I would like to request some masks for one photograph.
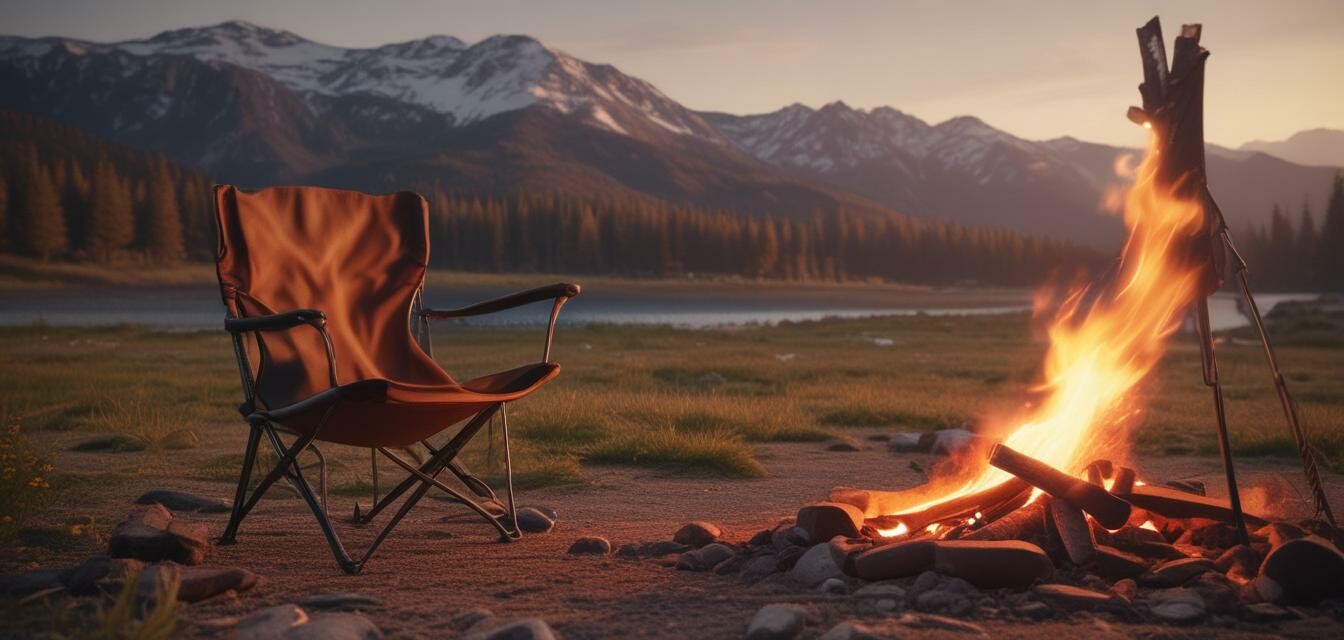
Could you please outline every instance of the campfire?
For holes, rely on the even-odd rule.
[[[1207,597],[1188,593],[1222,593],[1241,607],[1262,606],[1254,615],[1271,618],[1283,603],[1308,603],[1343,595],[1341,540],[1315,470],[1314,462],[1266,337],[1264,345],[1288,420],[1301,449],[1318,517],[1293,524],[1242,510],[1228,441],[1206,299],[1223,284],[1223,271],[1231,263],[1244,286],[1245,266],[1236,255],[1204,178],[1202,114],[1203,70],[1207,52],[1199,46],[1200,26],[1184,25],[1169,68],[1157,18],[1137,31],[1144,61],[1143,108],[1131,107],[1129,117],[1149,132],[1150,142],[1142,161],[1128,173],[1132,185],[1114,197],[1129,233],[1115,267],[1092,283],[1061,295],[1049,324],[1044,376],[1032,402],[1016,414],[982,425],[973,443],[934,468],[926,485],[903,491],[840,487],[833,490],[829,501],[804,507],[795,519],[756,536],[729,565],[755,567],[763,555],[777,555],[779,568],[808,583],[824,577],[830,561],[852,581],[879,581],[921,576],[934,572],[985,589],[1034,587],[1033,596],[1069,607],[1107,606],[1143,597],[1140,588],[1194,587],[1191,591],[1145,601],[1150,611],[1173,623],[1203,619]],[[1211,388],[1227,480],[1227,500],[1205,496],[1203,485],[1162,486],[1129,467],[1129,431],[1143,415],[1142,393],[1169,342],[1193,309],[1201,342],[1205,383]]]

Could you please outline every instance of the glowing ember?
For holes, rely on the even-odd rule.
[[[1136,172],[1135,182],[1123,196],[1124,218],[1129,233],[1113,278],[1071,291],[1060,307],[1049,330],[1050,344],[1044,365],[1045,379],[1041,387],[1047,397],[1033,406],[1022,421],[987,435],[998,436],[1008,447],[1059,469],[1075,470],[1094,457],[1117,458],[1127,445],[1128,426],[1136,414],[1134,390],[1160,360],[1167,338],[1179,328],[1183,315],[1199,294],[1200,270],[1183,252],[1190,239],[1203,231],[1203,208],[1200,202],[1180,199],[1156,185],[1157,155],[1151,148]],[[944,501],[990,488],[1011,478],[1007,473],[992,467],[980,466],[969,479],[964,475],[946,479],[929,488],[936,497],[921,504],[904,505],[890,514],[920,511]]]
[[[1143,523],[1139,528],[1147,529],[1153,531],[1159,531],[1155,524],[1150,520]]]

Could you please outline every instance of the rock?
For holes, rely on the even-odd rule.
[[[777,571],[784,572],[790,571],[796,564],[799,559],[807,552],[808,548],[804,547],[789,547],[776,554],[776,565]]]
[[[932,441],[929,449],[933,454],[950,456],[958,454],[971,446],[975,439],[975,434],[965,429],[956,428],[939,430],[932,433]]]
[[[1230,613],[1234,611],[1239,603],[1239,585],[1221,573],[1215,572],[1207,572],[1188,585],[1192,589],[1198,593],[1205,602],[1208,611],[1217,614]]]
[[[233,637],[237,640],[274,640],[284,638],[290,630],[305,624],[309,621],[309,617],[304,610],[292,604],[282,604],[257,610],[243,618],[235,625]]]
[[[1054,567],[1048,556],[1036,545],[1016,540],[998,541],[938,541],[934,556],[934,570],[946,575],[961,578],[982,589],[1013,588],[1023,588],[1053,575]]]
[[[887,440],[888,449],[893,452],[903,453],[928,451],[928,448],[922,443],[922,434],[905,432],[892,435]],[[928,444],[932,446],[932,440]]]
[[[1131,579],[1122,579],[1115,582],[1111,587],[1111,592],[1127,601],[1133,601],[1138,592],[1138,586],[1135,580]]]
[[[697,571],[708,571],[720,563],[732,557],[736,553],[733,549],[725,544],[715,543],[683,553],[677,559],[676,568],[680,570]]]
[[[856,556],[848,569],[856,577],[871,581],[883,580],[911,576],[932,569],[937,545],[935,541],[927,540],[919,540],[894,543],[873,548]]]
[[[1170,587],[1182,585],[1206,572],[1216,570],[1213,562],[1203,558],[1188,558],[1169,561],[1154,567],[1138,579],[1139,584],[1156,587]]]
[[[374,623],[364,616],[353,613],[322,613],[311,616],[307,623],[293,628],[284,636],[284,640],[377,640],[383,638],[382,632]]]
[[[764,546],[772,544],[773,538],[773,529],[763,529],[752,536],[747,542],[747,546]]]
[[[747,640],[789,640],[797,636],[803,626],[805,617],[802,611],[793,606],[773,604],[762,607],[755,615],[749,624],[746,634]]]
[[[357,609],[366,609],[382,607],[384,602],[376,598],[353,592],[333,592],[314,594],[302,597],[295,603],[309,610],[317,609],[322,610]]]
[[[211,568],[176,565],[172,563],[164,563],[149,566],[141,573],[136,587],[141,598],[146,601],[153,601],[157,596],[160,584],[165,576],[174,572],[181,578],[176,600],[191,603],[202,601],[229,591],[241,592],[253,588],[259,581],[258,576],[250,571],[239,568]]]
[[[1174,624],[1191,624],[1201,621],[1206,615],[1206,605],[1203,599],[1193,590],[1181,588],[1159,590],[1148,595],[1149,609],[1153,615],[1164,621]]]
[[[0,578],[0,595],[9,597],[20,598],[44,591],[65,588],[64,576],[65,572],[59,569],[37,569],[17,574],[7,575]]]
[[[921,611],[935,613],[942,613],[959,616],[969,613],[974,606],[970,599],[963,595],[949,591],[935,589],[920,594],[915,598],[914,607]]]
[[[1149,563],[1139,556],[1122,551],[1113,547],[1102,545],[1097,545],[1092,567],[1102,577],[1113,580],[1128,578],[1134,578],[1144,573]]]
[[[684,525],[677,530],[673,537],[674,542],[696,548],[702,547],[717,542],[722,533],[720,527],[709,522],[695,521]]]
[[[464,632],[483,622],[494,619],[494,613],[488,609],[482,608],[474,608],[462,611],[454,615],[450,622],[451,627],[460,632]]]
[[[872,582],[854,591],[853,596],[863,598],[888,598],[900,600],[905,598],[906,593],[906,589],[898,584],[896,580],[888,580],[884,581]]]
[[[611,551],[611,545],[609,541],[602,537],[596,536],[585,536],[577,539],[569,548],[567,553],[575,555],[608,555]]]
[[[1038,620],[1050,617],[1053,613],[1053,609],[1045,603],[1040,601],[1026,601],[1014,607],[1013,611],[1018,615],[1026,618]]]
[[[119,591],[126,577],[144,571],[144,562],[129,558],[112,558],[106,555],[100,554],[89,557],[83,564],[74,569],[66,581],[67,590],[76,595],[90,595],[102,592],[114,592]]]
[[[836,536],[851,537],[858,537],[863,526],[864,514],[858,507],[848,504],[832,502],[819,502],[801,508],[797,513],[796,526],[804,531],[808,541],[815,543],[828,541]]]
[[[1272,550],[1265,559],[1260,569],[1260,575],[1276,582],[1282,589],[1287,602],[1313,603],[1324,598],[1344,595],[1344,555],[1330,543],[1316,536],[1311,536],[1287,541]],[[1277,602],[1277,599],[1265,598],[1269,602]]]
[[[790,547],[807,547],[809,544],[806,531],[795,526],[790,522],[788,526],[781,526],[774,531],[772,535],[772,544],[778,551],[782,551]]]
[[[521,530],[528,533],[548,533],[555,527],[555,521],[544,513],[537,509],[532,507],[521,507],[516,510],[516,523]]]
[[[1295,617],[1293,613],[1284,608],[1274,604],[1266,602],[1249,604],[1244,607],[1246,615],[1249,619],[1259,622],[1266,622],[1286,619]]]
[[[842,546],[835,541],[827,543],[815,545],[808,550],[799,558],[790,571],[790,575],[801,583],[809,587],[814,587],[831,578],[841,578],[844,574],[844,567],[847,554]]]
[[[170,512],[159,504],[138,506],[128,518],[113,529],[108,542],[108,555],[117,558],[130,557],[149,562],[171,561],[187,565],[198,565],[203,563],[209,549],[208,531],[204,524],[192,524],[175,520]]]
[[[1253,579],[1258,572],[1262,559],[1259,553],[1248,545],[1238,545],[1230,548],[1214,561],[1215,568],[1231,577],[1235,577],[1244,582]]]
[[[744,565],[740,574],[740,579],[745,582],[750,583],[755,583],[773,574],[777,573],[777,558],[772,555],[762,555],[753,558]]]
[[[1208,548],[1224,549],[1234,546],[1238,543],[1238,534],[1236,528],[1224,522],[1213,521],[1188,528],[1175,543],[1178,544],[1185,544]]]
[[[899,640],[901,637],[900,633],[894,630],[884,630],[854,621],[842,621],[834,626],[818,638],[818,640]]]
[[[550,626],[542,620],[535,618],[526,618],[512,621],[479,634],[475,633],[469,634],[468,638],[479,638],[483,640],[554,640],[557,636]]]
[[[135,503],[143,505],[158,504],[174,512],[227,513],[231,511],[231,503],[215,498],[209,498],[181,491],[157,489],[147,492],[136,499]]]
[[[817,592],[841,595],[846,594],[849,589],[845,581],[839,578],[828,578],[817,587]]]
[[[857,452],[861,450],[859,446],[853,442],[845,440],[841,440],[837,441],[831,442],[826,445],[826,451],[837,452]]]
[[[136,452],[145,450],[148,446],[147,442],[142,439],[120,434],[94,438],[71,446],[70,451],[79,452]]]
[[[1251,584],[1257,596],[1263,601],[1273,603],[1280,603],[1285,601],[1285,592],[1282,586],[1275,580],[1263,574],[1256,577]]]
[[[1062,584],[1040,584],[1032,588],[1032,595],[1039,600],[1069,610],[1084,610],[1105,608],[1115,604],[1114,598],[1109,594],[1078,587]]]
[[[523,505],[518,508],[528,508],[536,510],[554,522],[558,522],[559,520],[557,511],[553,508],[540,505]]]

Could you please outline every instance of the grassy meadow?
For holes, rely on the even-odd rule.
[[[840,320],[707,330],[618,326],[561,327],[554,354],[563,367],[561,378],[510,409],[516,474],[521,487],[583,483],[585,469],[595,465],[637,465],[669,472],[755,478],[767,472],[751,445],[771,441],[815,442],[861,438],[879,428],[890,431],[936,429],[1011,410],[1029,396],[1046,344],[1026,314],[994,317],[913,317]],[[90,328],[32,326],[0,329],[0,386],[6,425],[19,425],[27,447],[41,460],[55,461],[49,479],[54,492],[74,498],[91,482],[105,487],[147,471],[233,483],[246,431],[235,409],[241,397],[229,342],[222,331],[175,332],[134,327]],[[1216,448],[1209,393],[1201,383],[1197,343],[1179,335],[1147,392],[1151,410],[1133,436],[1137,452],[1145,454],[1214,454]],[[1313,338],[1290,338],[1280,349],[1280,359],[1301,407],[1301,414],[1328,468],[1344,472],[1344,349],[1329,330]],[[1295,456],[1295,448],[1285,426],[1258,346],[1241,334],[1226,336],[1219,350],[1235,449],[1239,455]],[[459,380],[536,359],[541,349],[540,328],[481,328],[444,324],[435,330],[436,355]],[[367,453],[331,446],[334,494],[363,495],[368,486]],[[499,469],[500,449],[481,438],[471,454],[478,468]],[[100,456],[98,465],[82,465],[82,451],[142,451],[136,456]]]

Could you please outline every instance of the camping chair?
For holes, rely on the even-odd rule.
[[[576,284],[553,284],[455,310],[423,309],[424,281],[429,252],[427,201],[411,191],[377,196],[333,189],[286,187],[247,192],[223,184],[214,190],[219,236],[217,271],[245,399],[240,409],[250,428],[232,513],[219,544],[234,544],[240,523],[277,479],[286,478],[313,512],[341,569],[356,575],[385,538],[427,492],[436,488],[481,515],[506,540],[518,539],[509,449],[506,403],[523,398],[558,375],[560,366],[550,361],[551,343],[560,307],[581,290]],[[553,300],[541,361],[459,383],[433,360],[428,320],[479,316],[542,300]],[[404,495],[409,494],[358,560],[346,552],[326,510],[326,462],[316,444],[321,441],[371,449],[374,503],[366,513],[355,507],[355,523],[366,524]],[[508,504],[501,504],[490,487],[456,458],[465,446],[497,414],[501,421]],[[377,463],[380,455],[407,472],[406,478],[381,497],[377,493]],[[261,440],[266,439],[279,461],[249,493],[248,489]],[[313,492],[298,458],[309,449],[317,459],[321,499]],[[428,439],[461,422],[461,427],[442,445],[432,445]],[[394,451],[423,445],[426,455],[409,460]],[[448,486],[440,476],[446,469],[465,489]]]

